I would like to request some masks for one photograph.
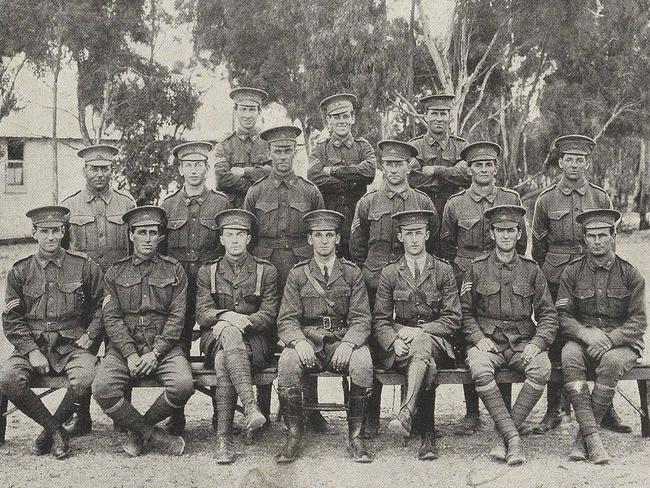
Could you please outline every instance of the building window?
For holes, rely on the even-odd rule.
[[[7,150],[8,155],[7,170],[7,185],[12,186],[20,186],[24,185],[24,142],[21,140],[9,140]]]

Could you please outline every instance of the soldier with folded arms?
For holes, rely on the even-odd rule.
[[[36,253],[15,263],[8,273],[4,311],[2,315],[4,333],[15,350],[0,371],[0,391],[20,410],[44,428],[32,446],[32,452],[37,455],[50,454],[57,459],[62,459],[70,454],[68,435],[62,424],[75,410],[75,405],[80,399],[88,397],[95,374],[96,354],[88,350],[101,335],[102,274],[100,267],[84,253],[62,249],[61,244],[69,212],[68,208],[57,206],[34,208],[27,213],[33,224],[32,235],[39,244]],[[43,403],[29,387],[33,375],[51,373],[66,374],[70,384],[68,391],[54,414],[50,413]]]
[[[225,246],[225,255],[201,268],[198,276],[197,321],[201,327],[201,349],[207,364],[214,365],[218,383],[215,390],[215,399],[217,410],[217,464],[229,464],[235,460],[235,452],[232,446],[232,427],[235,408],[238,396],[243,406],[246,427],[251,430],[261,427],[266,421],[254,398],[251,369],[266,367],[273,356],[276,318],[278,313],[277,272],[274,266],[267,261],[252,255],[247,250],[255,220],[254,215],[242,209],[233,209],[219,212],[216,221],[221,230],[220,242]]]

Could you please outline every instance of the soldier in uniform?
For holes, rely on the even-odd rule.
[[[447,94],[438,94],[422,97],[419,102],[424,111],[424,117],[428,125],[426,133],[409,141],[418,150],[418,155],[411,160],[412,170],[409,176],[409,181],[412,187],[424,191],[434,202],[438,215],[442,215],[445,204],[450,196],[470,185],[471,179],[467,172],[467,167],[460,154],[467,142],[462,138],[449,133],[451,112],[455,96]]]
[[[582,228],[576,221],[576,216],[583,211],[601,208],[612,208],[612,201],[604,190],[585,179],[585,173],[590,163],[590,155],[595,145],[594,141],[588,137],[580,135],[568,135],[557,138],[554,145],[561,155],[559,165],[562,170],[562,176],[560,180],[543,191],[536,200],[532,229],[533,233],[532,256],[539,265],[547,278],[552,298],[556,299],[562,270],[573,259],[585,253]],[[540,434],[558,426],[561,421],[560,411],[562,388],[559,384],[549,383],[547,395],[547,410],[541,422],[534,427],[533,432]],[[603,420],[603,426],[619,432],[631,432],[630,426],[624,425],[612,407]],[[558,337],[557,341],[550,348],[549,355],[553,363],[559,365],[561,360],[562,338]]]
[[[216,462],[220,464],[231,464],[235,458],[231,437],[234,412],[238,396],[242,403],[247,427],[251,430],[261,427],[267,420],[259,410],[253,394],[251,368],[265,368],[273,355],[273,342],[275,335],[275,323],[278,311],[277,272],[274,266],[263,259],[255,257],[247,251],[255,218],[253,214],[241,209],[221,211],[215,219],[221,230],[221,241],[225,248],[226,255],[200,268],[198,279],[197,321],[201,327],[201,349],[207,365],[214,366],[218,381],[215,393],[218,420],[217,427],[218,448]]]
[[[155,426],[177,410],[182,408],[194,392],[191,366],[185,355],[181,341],[186,305],[187,277],[182,265],[176,259],[157,253],[157,247],[162,239],[165,225],[165,210],[156,206],[142,206],[126,212],[122,218],[129,226],[129,237],[134,247],[134,253],[111,266],[105,276],[105,298],[103,304],[104,325],[110,341],[106,354],[100,364],[93,386],[93,396],[104,412],[117,424],[128,430],[127,441],[122,445],[128,456],[138,456],[142,453],[145,441],[160,446],[167,454],[182,455],[186,442],[180,437],[171,435]],[[154,402],[144,415],[140,414],[124,396],[124,391],[134,378],[152,376],[164,385],[164,391]]]
[[[208,262],[217,258],[220,250],[218,229],[215,217],[219,212],[228,208],[230,204],[228,197],[223,193],[207,189],[205,185],[208,168],[208,157],[212,144],[205,142],[188,142],[174,147],[173,154],[179,165],[179,171],[184,179],[184,186],[162,202],[161,206],[167,213],[167,233],[166,240],[161,247],[160,252],[174,258],[180,262],[186,272],[188,280],[186,309],[184,327],[181,339],[187,354],[190,353],[193,329],[195,324],[195,314],[197,290],[197,276],[200,267]],[[185,418],[183,410],[179,408],[170,419],[170,432],[178,436],[183,432],[185,425]],[[215,411],[212,419],[217,419]]]
[[[253,184],[246,195],[244,208],[255,215],[259,226],[259,231],[254,244],[253,254],[258,257],[269,260],[278,270],[278,291],[281,298],[289,271],[296,263],[311,256],[312,250],[305,238],[306,232],[302,218],[307,212],[324,208],[323,198],[316,185],[295,174],[293,167],[293,161],[296,154],[296,138],[302,133],[299,128],[292,126],[280,126],[264,131],[259,137],[268,142],[272,168],[271,173]],[[327,423],[322,415],[317,411],[309,411],[309,426],[316,431],[327,431]],[[306,398],[317,404],[317,385],[315,380],[307,380],[306,385]]]
[[[122,221],[122,214],[136,206],[135,200],[126,192],[111,188],[110,179],[113,160],[118,153],[118,149],[110,145],[92,145],[78,151],[78,156],[85,161],[83,172],[86,182],[85,188],[64,199],[61,205],[70,209],[68,232],[61,243],[64,248],[88,254],[105,271],[116,261],[129,255],[128,227]],[[66,427],[70,435],[77,436],[84,435],[91,432],[92,424],[90,413],[90,392],[88,389],[87,396],[79,399],[79,405],[71,421]],[[92,346],[93,352],[97,352],[103,336],[103,331]]]
[[[433,402],[434,389],[433,384],[438,366],[454,357],[453,349],[450,343],[461,322],[461,311],[458,292],[452,268],[449,264],[426,253],[425,244],[430,235],[428,220],[432,211],[405,211],[393,215],[399,227],[398,237],[404,245],[405,255],[383,270],[380,279],[374,310],[373,335],[382,352],[376,364],[383,369],[395,368],[406,374],[407,388],[399,413],[389,424],[389,428],[399,435],[409,437],[414,418],[418,418],[421,443],[418,455],[419,460],[430,460],[438,457],[435,441]]]
[[[461,152],[461,157],[469,166],[468,170],[472,180],[470,187],[450,197],[444,209],[440,237],[441,256],[453,263],[457,284],[460,289],[464,274],[469,268],[473,259],[485,253],[489,253],[494,247],[494,241],[490,236],[490,225],[482,214],[489,208],[500,205],[522,205],[519,195],[513,190],[495,186],[495,177],[498,170],[498,159],[501,149],[497,143],[482,141],[467,145]],[[480,426],[478,395],[473,384],[463,384],[466,407],[466,415],[454,431],[458,434],[465,435],[473,434]],[[461,330],[454,341],[459,361],[464,361],[467,347]],[[516,245],[517,252],[522,255],[526,252],[527,240],[526,225],[523,221],[520,227],[522,234]],[[512,386],[508,385],[502,385],[509,395]]]
[[[276,458],[278,463],[289,463],[298,458],[304,425],[302,381],[304,372],[329,370],[349,374],[351,379],[348,410],[348,448],[354,462],[372,462],[372,456],[366,449],[360,436],[362,421],[366,413],[366,405],[373,381],[373,368],[370,353],[366,344],[371,331],[371,317],[366,289],[361,272],[352,262],[336,256],[335,250],[339,240],[344,218],[342,214],[328,210],[308,212],[304,217],[305,227],[310,230],[307,238],[315,256],[296,265],[289,273],[277,323],[279,338],[286,346],[281,355],[278,366],[278,391],[288,430],[286,443]]]
[[[259,89],[246,87],[234,88],[230,93],[230,97],[234,102],[234,115],[237,122],[237,129],[220,140],[215,144],[213,152],[214,166],[216,178],[216,188],[227,194],[230,199],[232,209],[241,207],[247,192],[252,184],[270,172],[268,146],[267,142],[261,139],[255,127],[260,115],[262,105],[269,95],[264,91]]]
[[[359,201],[356,208],[354,220],[351,227],[350,252],[353,260],[362,270],[372,309],[382,269],[403,255],[403,245],[397,236],[399,229],[392,217],[395,213],[410,210],[431,210],[435,212],[429,216],[429,228],[438,230],[439,220],[434,204],[426,194],[409,186],[407,177],[410,170],[409,161],[417,155],[417,150],[410,144],[399,141],[384,140],[379,142],[379,148],[381,152],[381,169],[384,178],[379,188],[365,194]],[[382,384],[376,380],[373,386],[373,395],[368,409],[369,413],[364,429],[364,437],[375,437],[379,428],[380,407]],[[438,239],[435,234],[428,242],[429,252],[434,245],[430,244]],[[373,341],[371,347],[374,353],[377,348]]]
[[[326,208],[340,212],[346,217],[346,222],[352,222],[356,205],[360,198],[366,193],[367,185],[373,182],[375,174],[376,158],[371,144],[363,138],[354,136],[351,131],[355,121],[354,106],[357,102],[356,96],[349,94],[337,94],[324,99],[320,104],[321,110],[325,113],[326,123],[330,136],[319,141],[311,152],[308,171],[308,179],[317,185],[323,195]],[[346,225],[342,230],[340,254],[349,258],[349,229]]]
[[[541,396],[551,373],[551,365],[546,351],[554,339],[558,328],[557,314],[550,296],[545,277],[534,261],[516,254],[516,242],[522,235],[521,229],[525,208],[520,206],[502,205],[487,209],[483,215],[490,221],[492,235],[496,248],[491,253],[475,258],[465,276],[460,292],[463,320],[463,331],[470,346],[467,352],[467,364],[479,395],[489,413],[502,440],[489,455],[510,465],[523,464],[526,459],[518,431]],[[526,379],[511,411],[507,409],[495,380],[495,371],[506,366],[526,374]],[[530,317],[534,314],[535,322]]]
[[[574,409],[579,426],[579,432],[569,457],[572,461],[588,459],[597,464],[608,463],[609,457],[599,437],[598,427],[602,418],[612,402],[619,378],[632,368],[644,349],[644,336],[647,326],[645,306],[645,281],[638,270],[615,254],[616,223],[620,218],[620,213],[610,209],[584,211],[576,216],[577,223],[582,226],[587,254],[579,257],[566,266],[562,273],[556,304],[559,313],[560,333],[567,340],[562,350],[562,364],[566,393]],[[587,370],[595,374],[595,382],[591,395],[587,384]]]
[[[36,253],[15,263],[7,275],[6,298],[2,319],[5,336],[16,349],[0,371],[0,391],[20,410],[44,428],[32,447],[32,452],[38,456],[49,453],[58,460],[70,454],[68,435],[62,424],[74,412],[76,400],[88,396],[95,374],[96,355],[89,350],[101,335],[102,273],[100,267],[85,254],[62,249],[61,244],[69,212],[66,207],[48,206],[30,210],[27,214],[33,222],[32,235],[39,244]],[[69,390],[53,416],[30,388],[31,379],[36,374],[46,374],[50,372],[66,374],[70,384]]]

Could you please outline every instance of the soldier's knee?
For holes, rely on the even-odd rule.
[[[22,371],[12,368],[5,368],[0,373],[0,392],[9,397],[20,397],[28,387],[28,378]]]
[[[466,362],[473,380],[477,383],[483,384],[494,379],[495,371],[494,367],[489,358],[489,353],[484,352],[475,347],[473,347],[469,349],[468,348]]]
[[[409,351],[412,356],[427,360],[429,358],[432,356],[433,339],[430,335],[420,329],[412,341],[409,345]]]
[[[542,385],[549,381],[551,373],[551,363],[548,356],[544,351],[533,358],[533,359],[526,368],[525,372],[527,379],[537,384]]]
[[[302,366],[298,355],[294,348],[286,347],[281,354],[278,363],[278,381],[280,386],[294,386],[300,383],[300,381],[302,374]]]
[[[194,383],[191,375],[182,375],[177,378],[172,386],[168,390],[168,395],[171,401],[177,405],[181,405],[187,402],[194,393]]]
[[[368,388],[372,387],[373,379],[373,366],[369,348],[367,346],[363,346],[354,350],[350,358],[349,367],[349,372],[352,382],[357,385],[363,387]]]
[[[95,379],[92,384],[92,393],[93,397],[100,406],[104,408],[103,404],[108,400],[118,398],[122,396],[122,393],[116,389],[108,382],[104,381],[98,376]]]
[[[225,326],[220,335],[221,344],[224,348],[235,347],[243,344],[243,336],[241,330],[234,326]]]
[[[615,383],[625,371],[625,359],[615,352],[610,350],[603,355],[599,364],[596,369],[597,380],[605,384]]]

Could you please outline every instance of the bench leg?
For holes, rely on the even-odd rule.
[[[512,403],[512,383],[499,383],[498,386],[503,398],[505,404],[509,412],[511,411]]]
[[[349,407],[349,392],[350,388],[348,380],[346,376],[342,376],[342,386],[344,398],[344,404],[346,409],[350,408]]]
[[[7,416],[5,415],[7,411],[8,407],[8,398],[4,395],[0,393],[0,444],[3,444],[5,442],[6,436]]]
[[[650,437],[650,426],[649,409],[648,411],[649,403],[649,399],[648,380],[638,380],[638,387],[640,398],[640,403],[641,411],[645,414],[641,416],[641,433],[643,437]]]
[[[268,423],[270,420],[271,399],[272,391],[272,384],[267,384],[265,385],[257,385],[257,403],[259,408],[261,412],[266,418]]]

